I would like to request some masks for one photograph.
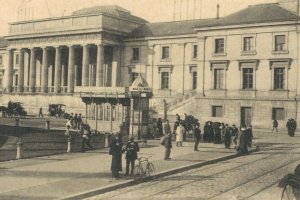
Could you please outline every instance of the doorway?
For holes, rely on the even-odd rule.
[[[241,126],[247,126],[247,127],[251,125],[252,121],[252,108],[250,107],[241,107],[241,117],[240,122]]]

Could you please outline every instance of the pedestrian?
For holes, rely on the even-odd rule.
[[[80,129],[82,122],[82,117],[80,112],[77,118],[77,128]]]
[[[169,134],[165,134],[164,139],[163,146],[164,144],[165,150],[164,160],[169,160],[171,159],[170,156],[172,145],[171,133],[167,133]]]
[[[130,175],[133,175],[133,171],[135,164],[135,160],[138,158],[137,153],[140,149],[138,143],[134,141],[134,137],[131,137],[126,145],[125,152],[126,150],[126,157],[125,155],[126,163],[126,173],[125,175],[129,176],[129,167],[130,169]]]
[[[122,150],[123,144],[118,135],[116,135],[114,139],[112,141],[110,145],[109,154],[112,155],[112,159],[111,166],[112,176],[116,178],[120,178],[119,171],[122,171]]]
[[[195,142],[194,145],[194,151],[198,151],[198,146],[201,139],[201,130],[200,130],[198,125],[195,125],[195,128],[193,129],[194,141]]]
[[[43,114],[42,107],[40,107],[39,112],[39,117],[43,117]]]
[[[274,128],[275,129],[277,133],[278,131],[277,127],[278,129],[278,121],[275,119],[274,119],[272,124],[273,124],[272,132],[273,130],[274,132]]]
[[[158,134],[159,137],[163,135],[163,130],[162,119],[160,118],[158,118],[157,122],[157,126],[158,132],[159,136]]]
[[[171,130],[170,125],[168,120],[166,120],[166,123],[164,125],[164,135],[171,133]]]
[[[73,118],[73,122],[74,126],[75,129],[79,129],[78,124],[78,116],[76,112]]]
[[[231,131],[229,127],[228,128],[228,124],[225,124],[224,133],[224,138],[223,136],[225,148],[230,148],[231,140]]]
[[[81,126],[83,130],[82,131],[83,135],[82,133],[82,152],[85,152],[86,150],[86,144],[89,148],[89,150],[95,150],[90,143],[91,137],[91,130],[89,125],[87,124]]]
[[[183,123],[181,122],[180,121],[179,125],[176,130],[176,146],[182,146],[183,138],[183,137],[185,130],[183,126]]]
[[[236,148],[237,141],[236,143],[235,138],[239,137],[237,136],[239,131],[238,130],[238,129],[235,125],[235,124],[232,125],[231,136],[231,143],[236,145],[235,146]]]
[[[247,135],[248,147],[251,147],[252,146],[253,134],[252,129],[252,125],[250,125],[247,129],[246,131]]]
[[[294,136],[297,125],[295,120],[291,118],[292,119],[288,119],[288,121],[286,125],[286,126],[288,129],[288,134],[291,138],[292,137]]]
[[[70,126],[71,129],[72,127],[72,119],[70,117],[66,123],[66,127],[69,126]]]
[[[243,126],[240,130],[240,131],[237,136],[237,145],[238,143],[236,150],[237,150],[237,154],[240,155],[244,155],[248,153],[248,142],[246,134],[246,128],[244,127]]]

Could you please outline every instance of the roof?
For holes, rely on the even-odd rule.
[[[78,10],[73,12],[72,13],[73,16],[80,15],[90,15],[99,14],[103,13],[111,15],[124,19],[136,21],[140,23],[146,23],[147,21],[141,18],[137,17],[133,15],[127,10],[119,6],[115,5],[109,5],[105,6],[95,6]]]
[[[296,20],[298,16],[294,13],[282,7],[277,3],[272,3],[268,4],[261,4],[248,6],[248,7],[225,17],[217,19],[208,24],[202,24],[198,26],[197,27],[197,28],[206,27],[225,26],[230,25],[253,24],[261,23],[274,22],[288,21],[292,21]]]
[[[244,9],[222,18],[200,19],[181,21],[164,22],[154,23],[147,23],[134,30],[129,37],[139,38],[146,37],[155,37],[162,36],[179,35],[192,34],[196,33],[195,28],[210,27],[225,26],[229,25],[252,24],[269,22],[292,21],[297,19],[297,15],[294,13],[283,8],[277,3],[271,3],[265,4],[251,5]]]
[[[145,24],[136,29],[131,33],[130,37],[150,37],[161,36],[176,35],[189,34],[193,34],[197,32],[193,29],[196,27],[202,24],[207,24],[215,20],[216,19],[197,19],[195,20],[176,21],[168,22],[148,23]]]
[[[149,86],[147,82],[142,76],[138,76],[133,82],[131,86],[132,87],[149,87]]]
[[[8,42],[5,38],[4,40],[4,37],[0,37],[0,48],[4,48],[8,46]]]

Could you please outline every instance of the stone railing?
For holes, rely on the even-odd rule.
[[[171,110],[171,109],[176,107],[184,102],[185,102],[190,99],[196,95],[196,91],[194,90],[193,90],[189,92],[188,93],[178,97],[171,101],[172,102],[167,103],[167,109],[170,110]]]
[[[14,35],[22,33],[29,33],[44,32],[48,30],[52,32],[57,31],[83,29],[81,28],[95,27],[93,28],[99,27],[102,25],[101,16],[99,15],[93,15],[89,16],[70,16],[59,18],[49,18],[47,19],[30,21],[20,22],[11,23],[10,26],[9,31],[9,35]]]

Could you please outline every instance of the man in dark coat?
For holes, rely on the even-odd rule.
[[[129,175],[129,168],[131,165],[131,169],[130,173],[131,175],[133,174],[133,170],[135,165],[135,160],[138,158],[137,153],[140,149],[138,143],[134,141],[134,139],[132,136],[127,144],[125,149],[126,153],[125,160],[126,158],[126,175]]]
[[[195,143],[194,144],[194,151],[198,151],[198,145],[201,139],[201,130],[200,130],[198,125],[196,125],[193,131],[194,139]]]
[[[246,134],[246,130],[245,127],[242,127],[240,133],[239,131],[237,141],[238,141],[237,154],[239,155],[244,155],[248,153],[248,143]]]
[[[278,122],[275,118],[273,121],[273,126],[272,130],[273,132],[275,128],[276,132],[278,132],[278,128],[277,130],[278,126]]]
[[[223,137],[224,141],[225,148],[230,148],[231,140],[231,132],[229,126],[228,128],[228,124],[225,124],[224,135],[224,139]]]
[[[115,139],[113,139],[111,144],[110,147],[109,154],[112,155],[112,161],[111,166],[112,176],[116,178],[120,178],[119,171],[122,171],[122,159],[121,161],[122,155],[122,148],[123,144],[120,139],[118,135],[117,135]]]
[[[165,154],[164,159],[167,160],[171,159],[170,156],[172,145],[171,135],[172,134],[169,133],[165,134],[164,139],[164,144],[163,144],[165,148]]]

